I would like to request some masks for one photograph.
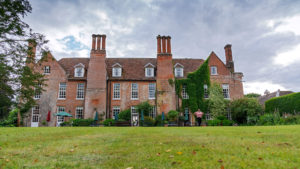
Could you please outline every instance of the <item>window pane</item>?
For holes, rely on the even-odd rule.
[[[223,93],[224,98],[230,98],[229,93],[229,85],[228,84],[224,84],[222,85]]]
[[[59,88],[59,98],[66,98],[66,83],[60,83]]]
[[[118,106],[114,106],[113,109],[113,119],[116,119],[116,114],[117,116],[120,112],[120,107]]]
[[[182,98],[185,99],[189,99],[188,93],[187,92],[186,85],[183,85],[182,90]]]
[[[83,107],[76,107],[76,119],[83,119]]]
[[[115,83],[114,85],[113,83],[113,99],[120,99],[120,84],[119,83]]]
[[[155,99],[155,98],[156,84],[154,83],[149,83],[149,99]]]
[[[131,99],[138,99],[138,84],[136,83],[132,83],[131,88]]]
[[[84,86],[85,84],[83,83],[79,83],[77,86],[77,94],[76,98],[79,99],[83,99],[84,97]]]

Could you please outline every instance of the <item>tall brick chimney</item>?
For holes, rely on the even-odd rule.
[[[225,49],[226,63],[226,67],[230,69],[231,72],[234,72],[234,63],[232,57],[232,53],[231,46],[232,46],[231,44],[227,44],[224,48]]]
[[[170,110],[175,110],[176,108],[175,91],[174,86],[169,83],[170,80],[174,80],[173,67],[171,48],[171,37],[169,36],[162,36],[158,35],[157,38],[157,82],[156,80],[157,86],[157,111],[160,115],[163,111],[166,115]]]
[[[93,34],[92,37],[92,46],[90,56],[89,66],[87,74],[87,79],[85,103],[85,114],[84,118],[94,118],[95,112],[102,113],[106,114],[106,80],[107,76],[106,71],[106,62],[105,64],[106,56],[106,52],[105,48],[106,40],[106,35],[97,35]]]

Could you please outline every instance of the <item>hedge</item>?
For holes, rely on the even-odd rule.
[[[270,99],[265,102],[265,111],[268,113],[272,113],[276,111],[278,111],[281,115],[284,113],[289,113],[294,114],[298,112],[300,112],[300,92],[296,92],[298,93],[294,93],[278,97],[275,97]]]
[[[94,122],[94,120],[92,119],[73,119],[72,122],[72,126],[91,126]]]

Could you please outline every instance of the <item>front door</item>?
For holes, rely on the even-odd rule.
[[[59,127],[61,123],[65,122],[64,121],[64,117],[62,116],[57,116],[57,127]]]
[[[34,106],[32,109],[32,116],[31,123],[31,127],[38,127],[39,125],[39,106]]]

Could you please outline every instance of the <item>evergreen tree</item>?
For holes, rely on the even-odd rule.
[[[43,75],[37,72],[32,69],[35,64],[35,52],[32,51],[35,48],[39,49],[41,55],[47,55],[47,50],[43,47],[46,42],[45,37],[39,33],[35,33],[31,30],[30,26],[21,19],[33,10],[28,0],[0,0],[0,76],[0,84],[1,102],[4,101],[1,105],[0,109],[5,110],[5,106],[10,106],[13,102],[16,107],[20,109],[21,113],[27,112],[35,103],[33,98],[34,94],[34,90],[41,91],[42,89],[38,86],[44,83]],[[0,115],[8,115],[6,111]]]

